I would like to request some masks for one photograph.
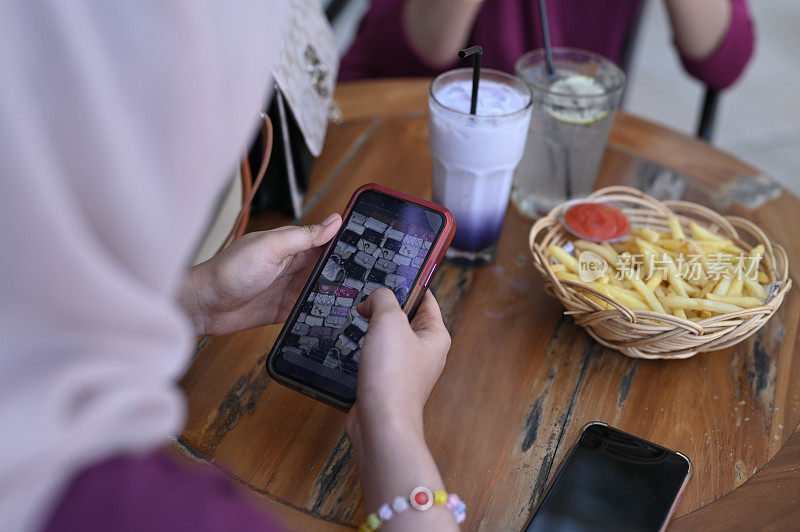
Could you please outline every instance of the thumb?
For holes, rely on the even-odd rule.
[[[341,225],[341,217],[336,213],[332,213],[322,223],[302,226],[292,226],[284,227],[274,230],[276,238],[272,246],[272,253],[279,259],[283,259],[301,252],[324,245],[334,237]]]
[[[363,317],[369,320],[381,315],[395,313],[399,311],[403,313],[393,292],[386,287],[381,287],[374,290],[367,299],[357,306],[358,313]]]

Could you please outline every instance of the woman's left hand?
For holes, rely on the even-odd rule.
[[[321,252],[321,247],[332,239],[341,225],[341,217],[335,213],[327,217],[321,224],[305,226],[289,226],[267,231],[246,234],[213,258],[187,271],[177,299],[192,319],[196,334],[222,335],[258,326],[285,321]]]

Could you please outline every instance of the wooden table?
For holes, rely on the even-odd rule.
[[[758,333],[738,346],[680,361],[635,361],[595,343],[563,313],[558,301],[544,294],[541,279],[532,267],[526,241],[531,222],[511,207],[503,231],[495,264],[477,270],[443,265],[432,284],[453,339],[446,368],[426,407],[426,437],[448,487],[468,501],[467,530],[515,530],[522,526],[584,423],[599,419],[689,455],[696,470],[677,511],[672,529],[725,529],[736,525],[779,528],[800,522],[800,415],[799,294],[792,290],[778,313]],[[265,497],[266,503],[285,521],[301,529],[346,530],[363,518],[364,510],[343,414],[270,381],[264,369],[265,356],[280,329],[278,325],[205,340],[181,383],[189,402],[188,424],[179,441],[188,451],[225,469],[231,477]],[[754,220],[789,251],[792,278],[800,275],[800,202],[752,167],[701,142],[622,113],[614,124],[597,186],[626,183],[660,195],[678,196]],[[427,136],[427,80],[387,80],[340,85],[336,93],[345,121],[330,128],[323,153],[314,167],[303,222],[319,221],[332,210],[342,210],[353,190],[370,180],[425,197],[431,197],[431,165]],[[265,229],[291,221],[273,213],[252,220],[252,229]]]

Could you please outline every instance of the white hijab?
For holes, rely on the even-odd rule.
[[[184,420],[184,400],[174,382],[188,362],[193,337],[188,322],[173,298],[176,288],[216,197],[251,134],[269,85],[269,71],[278,47],[283,7],[275,0],[203,1],[18,0],[0,3],[0,277],[0,523],[3,530],[35,530],[42,526],[69,479],[83,467],[114,454],[151,450],[179,431]]]

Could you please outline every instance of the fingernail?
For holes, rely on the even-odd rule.
[[[331,213],[322,223],[323,226],[327,226],[334,222],[337,219],[338,215],[337,213]]]

